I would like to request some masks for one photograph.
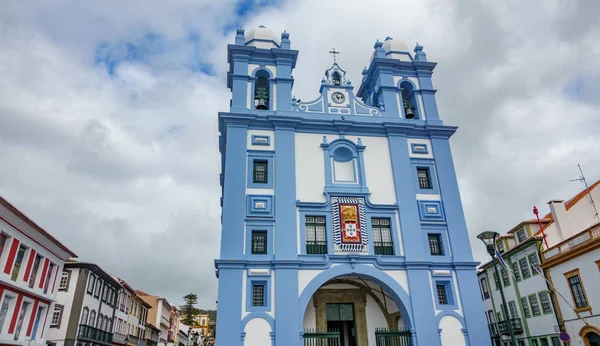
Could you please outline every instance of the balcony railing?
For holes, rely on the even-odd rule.
[[[161,316],[161,324],[165,325],[165,326],[169,327],[170,325],[169,319],[163,316]]]
[[[568,252],[577,247],[583,244],[600,237],[600,224],[598,224],[552,247],[543,253],[545,259],[547,260],[558,255]]]
[[[306,253],[309,254],[327,254],[327,242],[325,241],[306,241]]]
[[[79,338],[102,343],[108,344],[112,344],[112,333],[108,332],[92,327],[85,325],[80,325],[79,332]]]
[[[523,328],[521,320],[521,318],[511,318],[510,320],[513,330],[514,334],[519,334],[523,333]],[[506,321],[501,321],[499,322],[498,323],[498,328],[500,333],[504,335],[510,335],[510,332],[507,325]]]
[[[340,332],[336,330],[322,331],[313,329],[309,329],[304,331],[303,338],[303,346],[340,346]]]
[[[492,324],[488,324],[488,326],[490,333],[491,337],[495,337],[499,336],[498,329],[498,325],[495,323],[490,323]]]
[[[377,255],[392,255],[394,254],[393,247],[393,243],[391,242],[374,242],[374,253]]]
[[[376,342],[376,346],[412,346],[412,337],[410,331],[391,331],[386,328],[377,328],[375,334]]]
[[[126,343],[126,339],[127,335],[115,332],[113,335],[112,339],[113,343],[124,344]]]
[[[127,343],[137,345],[139,345],[140,340],[139,339],[139,338],[133,335],[127,335]]]
[[[146,340],[140,339],[138,343],[138,346],[145,346],[147,345]]]

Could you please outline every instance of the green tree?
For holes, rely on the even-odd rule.
[[[183,315],[184,316],[182,320],[184,324],[190,326],[194,325],[194,317],[201,311],[194,306],[198,303],[198,298],[196,294],[190,293],[183,297],[185,301],[184,305],[180,306],[180,310]]]

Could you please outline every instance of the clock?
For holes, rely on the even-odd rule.
[[[344,102],[345,100],[345,95],[340,92],[334,92],[331,96],[332,101],[338,104],[340,104]]]

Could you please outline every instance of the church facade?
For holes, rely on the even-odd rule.
[[[219,280],[216,346],[287,346],[308,345],[371,346],[389,344],[421,346],[488,346],[490,339],[479,294],[476,272],[477,263],[473,261],[448,139],[457,128],[444,125],[439,116],[431,77],[436,64],[429,61],[419,44],[412,53],[403,42],[389,38],[375,44],[373,54],[356,91],[343,69],[336,63],[326,70],[319,86],[319,96],[311,101],[297,100],[292,91],[298,51],[292,49],[288,32],[277,35],[268,28],[260,27],[247,31],[238,29],[234,44],[228,46],[228,86],[232,93],[230,111],[219,113],[222,200],[222,235],[220,257],[215,263]]]

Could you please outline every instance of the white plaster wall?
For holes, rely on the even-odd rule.
[[[439,201],[441,200],[441,196],[438,194],[416,194],[416,198],[417,200],[428,201]]]
[[[245,331],[244,346],[271,346],[272,344],[270,333],[271,332],[271,328],[269,324],[265,319],[261,318],[253,318],[246,324]]]
[[[68,291],[59,291],[57,294],[57,304],[63,305],[63,313],[60,328],[49,328],[50,322],[54,308],[52,305],[52,311],[48,310],[48,319],[46,323],[47,330],[44,334],[46,340],[60,340],[64,339],[66,335],[66,331],[73,306],[72,302],[73,302],[76,285],[80,273],[80,269],[72,268],[70,278],[68,289]],[[43,328],[43,322],[39,324],[39,329]]]
[[[429,139],[415,138],[408,138],[407,141],[408,145],[407,149],[410,157],[419,158],[424,158],[433,159],[434,157],[431,142]],[[414,153],[412,152],[412,148],[411,144],[423,144],[427,145],[428,154]]]
[[[303,330],[308,329],[315,329],[316,327],[316,311],[314,305],[313,298],[311,297],[309,301],[304,314],[303,323]]]
[[[365,309],[367,326],[368,340],[369,345],[376,345],[375,334],[376,328],[388,328],[387,322],[384,315],[379,306],[371,296],[367,294],[366,299],[366,305]]]
[[[460,321],[456,318],[452,316],[444,316],[440,321],[439,328],[442,330],[441,335],[441,341],[442,346],[466,346],[466,342],[462,330],[462,325]]]
[[[246,304],[247,276],[247,270],[243,270],[242,275],[242,292],[241,290],[242,296],[241,316],[241,320],[242,319],[247,315],[250,313],[246,311]]]
[[[334,174],[333,179],[334,182],[353,183],[357,182],[355,177],[355,173],[358,174],[356,170],[356,161],[352,160],[345,162],[338,162],[332,159],[332,167],[334,167],[331,174]]]
[[[254,98],[252,92],[253,94],[253,86],[251,82],[247,82],[247,108],[250,109],[254,109]]]
[[[409,80],[414,83],[414,84],[418,91],[421,88],[420,85],[419,79],[416,77],[408,77]]]
[[[299,270],[298,273],[298,288],[299,296],[301,295],[303,291],[310,282],[312,280],[320,273],[323,272],[320,270]]]
[[[366,182],[371,194],[369,198],[372,203],[379,204],[395,204],[396,200],[391,162],[388,139],[385,137],[358,136],[347,136],[346,138],[357,144],[359,137],[366,148],[363,154],[365,168]]]
[[[265,69],[269,70],[271,72],[272,76],[272,78],[276,78],[277,74],[276,67],[274,66],[265,65]],[[248,64],[248,75],[250,75],[252,74],[254,70],[258,69],[261,66],[257,64]]]
[[[399,283],[402,288],[410,295],[410,293],[408,283],[407,274],[405,270],[387,270],[383,272],[385,273],[392,277],[395,281]]]
[[[296,199],[304,202],[324,202],[325,198],[323,194],[325,183],[325,178],[324,157],[323,150],[320,146],[323,138],[323,134],[295,133],[295,156],[296,192],[297,194]],[[336,139],[329,136],[329,141]]]
[[[262,130],[247,130],[247,150],[266,150],[270,151],[274,150],[275,146],[275,136],[274,131]],[[270,136],[270,145],[252,145],[252,135],[266,136]]]

